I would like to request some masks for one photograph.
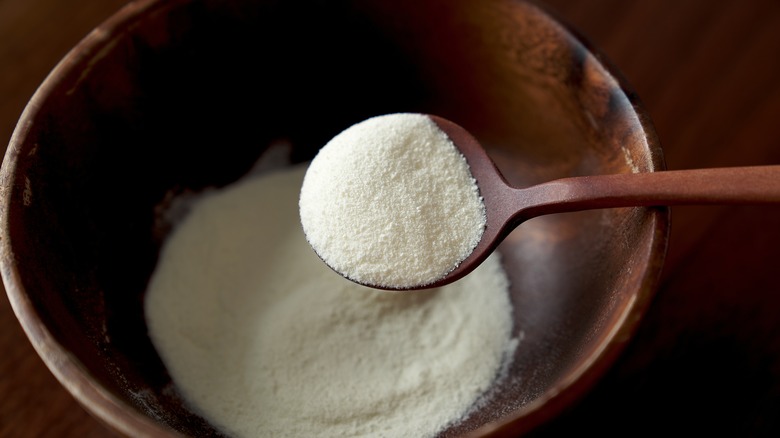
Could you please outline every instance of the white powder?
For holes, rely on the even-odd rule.
[[[305,177],[300,196],[300,218],[308,241],[319,256],[334,270],[361,284],[401,289],[429,284],[440,279],[459,265],[473,250],[481,238],[486,222],[484,205],[465,159],[448,137],[428,116],[419,114],[390,114],[369,119],[348,128],[323,147],[312,162]]]
[[[146,295],[145,307],[150,336],[178,388],[192,408],[225,433],[239,437],[431,437],[462,417],[495,381],[504,361],[511,357],[515,342],[511,340],[512,316],[507,279],[498,259],[492,256],[467,278],[443,288],[411,292],[385,292],[360,286],[334,273],[310,250],[297,220],[297,200],[305,169],[301,167],[245,180],[225,189],[204,195],[167,239]]]

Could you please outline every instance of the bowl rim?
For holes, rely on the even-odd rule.
[[[41,321],[38,313],[27,295],[14,255],[9,228],[10,205],[14,186],[20,185],[16,169],[23,144],[31,129],[44,101],[70,71],[99,56],[101,51],[107,49],[137,19],[143,14],[158,9],[174,7],[190,0],[135,0],[128,3],[105,19],[76,44],[52,69],[34,93],[25,107],[11,136],[0,170],[0,272],[12,309],[30,342],[49,370],[70,394],[95,418],[107,427],[126,436],[165,436],[178,437],[180,434],[150,419],[100,386],[80,361],[63,347]]]
[[[542,395],[518,409],[513,414],[486,424],[465,436],[470,437],[499,436],[514,436],[526,434],[571,408],[579,401],[597,384],[623,352],[634,337],[659,286],[668,248],[670,234],[671,212],[670,207],[662,206],[647,209],[652,213],[652,234],[648,249],[648,262],[641,276],[640,285],[635,297],[623,310],[613,329],[592,355],[563,380]],[[603,68],[605,73],[611,75],[630,103],[642,129],[650,155],[649,163],[651,172],[667,170],[659,139],[651,118],[645,106],[624,75],[602,50],[590,42],[586,36],[549,6],[538,0],[520,0],[530,5],[559,25],[564,34],[572,43],[581,45]]]
[[[189,3],[193,0],[135,0],[126,4],[96,27],[77,44],[57,63],[32,96],[22,113],[13,132],[0,169],[0,273],[12,308],[30,342],[47,367],[66,390],[95,418],[108,427],[125,436],[176,437],[183,435],[153,420],[100,386],[79,360],[67,351],[44,325],[26,293],[14,255],[9,228],[10,205],[14,186],[24,185],[17,177],[17,159],[45,99],[74,67],[82,66],[105,50],[145,13]],[[575,404],[597,383],[623,351],[633,337],[659,285],[669,240],[671,213],[667,207],[656,207],[652,215],[652,240],[648,247],[650,263],[645,267],[635,298],[623,310],[615,327],[595,352],[563,380],[536,399],[518,409],[511,415],[484,425],[464,436],[514,436],[527,433],[550,420]],[[519,0],[530,5],[559,25],[566,37],[586,48],[615,80],[629,101],[638,118],[650,152],[650,171],[665,170],[665,163],[656,131],[644,106],[621,73],[598,48],[594,47],[583,34],[547,6],[536,0]]]

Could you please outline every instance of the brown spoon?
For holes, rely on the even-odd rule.
[[[471,254],[446,276],[418,289],[442,286],[462,278],[481,264],[506,236],[522,222],[541,215],[605,208],[624,207],[720,204],[780,204],[780,165],[684,170],[564,178],[521,189],[509,185],[476,139],[461,126],[437,116],[429,117],[447,134],[466,159],[486,206],[487,222],[483,236]]]

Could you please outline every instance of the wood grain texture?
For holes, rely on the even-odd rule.
[[[780,277],[776,271],[780,260],[780,208],[743,206],[673,207],[670,249],[660,291],[634,341],[598,387],[574,408],[537,433],[538,437],[590,432],[605,436],[625,436],[628,426],[632,436],[649,436],[672,432],[701,435],[780,436]],[[585,35],[622,71],[654,120],[669,169],[780,164],[780,81],[780,3],[769,0],[741,1],[667,0],[546,0],[551,9]],[[94,26],[125,2],[116,0],[0,0],[0,143],[5,145],[28,98],[61,56]],[[0,437],[62,437],[111,436],[110,432],[85,413],[49,373],[24,336],[6,299],[0,299]]]
[[[115,0],[80,0],[70,1],[44,0],[1,0],[0,5],[0,94],[0,143],[4,152],[15,125],[27,101],[61,57],[96,25],[126,2]],[[3,292],[0,302],[0,397],[0,436],[9,438],[44,437],[97,437],[114,436],[111,432],[85,412],[73,398],[57,381],[41,361],[24,334]]]
[[[780,318],[780,277],[776,274],[780,255],[780,207],[673,207],[670,247],[661,288],[634,342],[597,389],[573,410],[537,434],[550,437],[562,432],[589,431],[609,436],[631,431],[632,436],[653,436],[665,433],[728,436],[776,436],[780,431]],[[654,121],[669,169],[772,164],[780,164],[780,126],[774,120],[780,109],[780,57],[780,4],[771,1],[710,3],[701,1],[607,1],[581,2],[551,0],[547,3],[595,43],[619,68],[640,97]]]

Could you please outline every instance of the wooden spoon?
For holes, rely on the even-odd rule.
[[[780,166],[734,167],[575,177],[560,179],[521,189],[510,186],[476,139],[461,126],[440,117],[430,115],[431,119],[447,134],[466,159],[484,201],[487,217],[487,223],[483,236],[471,254],[446,276],[418,289],[442,286],[462,278],[481,264],[506,236],[522,222],[541,215],[605,208],[623,207],[722,204],[780,204]]]

